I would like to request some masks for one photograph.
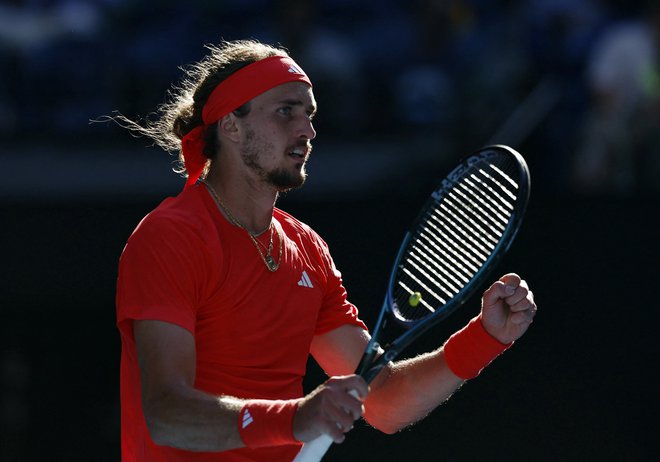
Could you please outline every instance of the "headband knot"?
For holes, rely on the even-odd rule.
[[[207,128],[220,120],[225,116],[259,95],[275,87],[285,83],[299,81],[312,86],[311,82],[307,76],[291,58],[286,56],[272,56],[247,65],[233,73],[219,84],[211,93],[202,110],[202,120],[204,124],[195,128],[183,137],[181,141],[181,146],[184,163],[188,176],[186,188],[196,183],[206,164],[207,159],[203,152],[205,144],[205,136]]]
[[[203,125],[195,127],[181,139],[184,164],[188,177],[185,187],[194,185],[206,166],[207,159],[204,155],[203,151],[205,146],[205,136],[208,126]]]

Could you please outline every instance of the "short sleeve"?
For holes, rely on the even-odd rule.
[[[346,324],[356,325],[367,331],[366,325],[359,317],[358,310],[356,306],[348,301],[347,292],[343,284],[341,273],[336,267],[329,251],[327,244],[319,238],[318,246],[324,263],[327,276],[325,293],[321,309],[315,331],[316,335],[326,333],[339,327]]]
[[[126,320],[160,320],[178,325],[194,333],[197,306],[203,290],[206,264],[203,242],[191,226],[166,218],[151,219],[147,217],[138,227],[129,239],[120,258],[117,292],[117,322],[120,327]]]

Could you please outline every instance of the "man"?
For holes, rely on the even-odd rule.
[[[526,283],[512,273],[501,278],[484,293],[482,313],[442,348],[414,359],[391,364],[369,386],[353,373],[370,336],[347,296],[326,244],[312,229],[274,206],[279,193],[303,185],[306,165],[316,133],[311,122],[317,108],[309,78],[284,51],[253,41],[237,41],[210,48],[209,56],[188,70],[188,78],[155,122],[143,128],[124,119],[137,132],[151,136],[165,149],[181,149],[183,166],[188,178],[184,192],[163,202],[141,222],[128,241],[120,260],[117,297],[118,324],[122,341],[121,382],[123,460],[290,461],[302,444],[326,432],[338,443],[361,415],[377,429],[391,433],[422,418],[526,331],[537,309]],[[309,353],[332,378],[303,398],[302,379]]]

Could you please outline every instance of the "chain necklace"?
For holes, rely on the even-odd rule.
[[[268,229],[270,229],[270,238],[268,248],[258,240],[256,235],[249,230],[239,221],[234,217],[227,207],[222,201],[214,189],[208,182],[204,181],[203,182],[213,197],[215,201],[229,219],[232,224],[246,231],[247,234],[254,244],[261,258],[269,271],[274,272],[279,268],[282,258],[282,242],[283,240],[273,223],[269,225]],[[279,245],[278,260],[277,263],[271,254],[273,249],[273,228],[278,235]],[[262,247],[266,250],[265,255],[261,248]]]

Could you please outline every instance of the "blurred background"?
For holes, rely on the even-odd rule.
[[[489,143],[509,144],[527,157],[532,173],[532,199],[523,228],[498,272],[519,271],[533,287],[540,310],[533,328],[509,351],[426,420],[392,437],[361,425],[326,460],[436,460],[635,461],[659,460],[657,348],[660,187],[660,9],[655,2],[588,0],[287,0],[275,1],[3,0],[0,4],[0,166],[5,173],[0,181],[0,316],[0,461],[84,460],[115,461],[119,459],[118,363],[120,343],[113,319],[117,259],[135,224],[165,197],[178,194],[184,181],[171,171],[174,158],[111,123],[89,123],[117,111],[134,119],[148,118],[182,74],[180,68],[204,56],[204,43],[251,37],[285,46],[314,81],[319,110],[308,185],[283,197],[278,205],[313,226],[328,241],[351,297],[371,327],[379,308],[390,264],[403,233],[432,186],[459,158]],[[436,347],[479,311],[477,299],[429,334],[409,355]],[[313,387],[324,379],[312,362],[305,386]]]

